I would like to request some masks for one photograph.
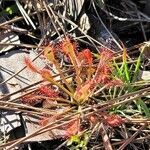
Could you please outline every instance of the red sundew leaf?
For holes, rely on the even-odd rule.
[[[48,117],[42,117],[40,121],[39,122],[38,121],[39,125],[44,126],[48,124],[48,123],[52,123],[53,122],[57,120],[55,119],[59,119],[63,116],[60,114],[59,116],[58,114],[53,116],[52,115]]]
[[[51,97],[58,97],[58,92],[54,91],[55,90],[47,86],[41,86],[38,90],[43,94],[46,96]]]
[[[111,66],[107,65],[108,64],[103,64],[103,66],[101,66],[101,73],[106,75],[110,75],[112,71],[111,68],[112,70]]]
[[[90,115],[88,118],[89,122],[94,126],[98,121],[98,117],[95,115]]]
[[[50,45],[44,48],[44,55],[48,60],[53,61],[55,60],[54,51],[55,51],[55,47],[52,45]]]
[[[33,64],[29,58],[25,57],[24,60],[25,63],[30,70],[34,72],[39,73],[39,69],[35,66]]]
[[[84,64],[88,64],[87,63],[91,65],[93,61],[93,59],[91,51],[88,49],[84,49],[84,50],[78,53],[78,60],[79,58],[80,62],[83,62]]]
[[[108,88],[116,86],[119,87],[123,86],[123,82],[119,79],[113,79],[115,80],[111,80],[107,85],[107,89]]]
[[[66,132],[65,137],[72,137],[70,136],[74,135],[78,133],[80,129],[78,128],[80,128],[79,123],[79,119],[74,121],[73,122],[68,124],[66,127]]]
[[[42,106],[42,107],[46,109],[53,108],[57,108],[57,103],[58,105],[57,101],[51,100],[47,100],[47,99],[43,101]],[[54,105],[55,105],[55,106],[54,107]]]
[[[113,53],[106,49],[107,50],[102,50],[100,54],[100,60],[98,66],[96,70],[95,76],[94,78],[97,83],[106,84],[109,82],[110,82],[111,75],[113,67],[112,68],[112,63]]]
[[[111,68],[108,67],[106,63],[106,65],[104,64],[100,66],[98,66],[98,67],[95,74],[95,80],[97,83],[104,84],[108,84],[106,83],[110,82]]]
[[[113,53],[110,51],[106,49],[103,49],[100,54],[100,59],[95,75],[94,80],[98,83],[103,84],[107,86],[107,88],[114,86],[122,86],[123,84],[121,80],[117,79],[116,80],[112,79],[112,77],[113,65],[112,66],[113,62],[112,61],[113,57]]]
[[[88,81],[83,85],[79,88],[77,88],[75,93],[74,96],[77,101],[78,99],[78,102],[83,102],[87,99],[85,98],[88,98],[89,95],[91,90],[92,90],[94,84],[93,80],[89,80],[91,81]]]
[[[100,53],[100,59],[102,59],[106,61],[111,61],[112,60],[114,55],[112,51],[110,51],[107,49],[102,49]]]
[[[49,123],[50,123],[54,122],[57,118],[57,116],[51,116],[49,117],[42,117],[40,121],[38,122],[40,126],[45,126]]]
[[[33,106],[38,103],[42,101],[38,99],[36,95],[37,94],[32,93],[34,94],[30,94],[22,97],[21,99],[22,103],[27,104],[29,104]]]
[[[41,72],[39,73],[45,80],[49,80],[48,81],[53,79],[53,78],[50,71],[47,69],[43,69],[39,71]]]
[[[68,55],[71,53],[75,52],[76,48],[76,47],[75,43],[72,43],[69,38],[64,39],[61,43],[61,48],[62,52]]]
[[[105,115],[104,117],[105,121],[109,126],[114,127],[120,126],[120,125],[124,123],[124,119],[123,119],[118,115],[112,114],[114,115]]]
[[[42,126],[46,126],[49,122],[49,118],[45,118],[47,117],[43,118],[39,121],[39,125]]]
[[[110,75],[105,74],[101,74],[96,78],[96,82],[102,84],[108,84],[110,81]]]

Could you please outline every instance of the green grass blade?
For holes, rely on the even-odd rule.
[[[148,119],[150,116],[150,112],[147,106],[144,102],[143,100],[139,99],[137,102],[141,107],[145,114]]]

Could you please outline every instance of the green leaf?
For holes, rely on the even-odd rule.
[[[121,76],[122,78],[122,74],[121,67],[120,69],[118,65],[115,61],[114,59],[114,65],[116,70],[115,75],[120,78]]]
[[[147,106],[144,102],[144,101],[140,99],[137,101],[139,105],[140,105],[146,116],[148,119],[150,116],[150,112]]]
[[[123,57],[122,55],[123,59],[123,68],[124,78],[127,83],[130,83],[130,71],[128,67],[127,60],[127,52],[125,48],[124,47],[123,53]]]
[[[80,137],[77,135],[73,135],[73,137],[72,135],[70,139],[67,143],[67,146],[69,146],[73,144],[75,142],[76,143],[80,143]]]
[[[126,62],[124,67],[125,71],[125,75],[127,84],[128,83],[130,83],[130,72],[128,66],[128,64]]]
[[[141,51],[141,53],[137,60],[137,62],[135,66],[135,69],[132,81],[132,83],[136,81],[137,77],[138,74],[140,70],[141,60],[143,53],[143,51]]]
[[[7,7],[6,10],[7,13],[11,15],[13,14],[13,9],[12,11],[11,7]]]

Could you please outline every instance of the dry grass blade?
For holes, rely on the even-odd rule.
[[[26,66],[24,67],[13,75],[11,77],[0,83],[0,85],[4,84],[13,78],[25,69],[28,67]],[[38,45],[38,48],[36,49],[37,51],[43,42],[46,36],[46,34],[40,41]],[[43,52],[43,51],[37,55],[32,61],[35,61]]]
[[[49,112],[49,110],[41,108],[37,108],[35,107],[29,106],[22,104],[18,104],[11,102],[0,101],[0,104],[3,105],[7,105],[5,106],[1,106],[3,110],[4,109],[6,108],[9,109],[9,108],[15,110],[15,109],[19,109],[23,111],[25,110],[23,109],[30,109],[35,111],[42,112],[44,115],[44,113],[49,114],[53,114],[55,113],[50,113],[53,111]]]
[[[27,90],[28,89],[35,86],[40,84],[40,83],[44,82],[44,80],[38,81],[39,82],[34,83],[19,90],[9,94],[1,98],[0,98],[1,101],[4,100],[8,99],[11,96],[15,95],[15,94],[18,94],[20,92]],[[12,100],[9,100],[9,101],[13,101],[20,98],[25,95],[23,95],[20,97],[20,96],[19,97]],[[59,76],[60,74],[57,74],[53,76],[54,79],[56,77]],[[70,70],[63,71],[63,73],[66,73],[69,72]],[[72,75],[65,77],[68,78],[71,77]],[[31,92],[35,92],[36,91],[36,89]],[[60,80],[57,80],[59,82]],[[29,92],[30,93],[31,91]],[[26,95],[26,94],[25,94]]]
[[[54,122],[50,123],[43,127],[39,129],[33,133],[27,136],[20,139],[13,143],[10,147],[6,148],[6,150],[10,150],[16,146],[17,145],[23,142],[28,139],[33,137],[39,134],[42,134],[43,133],[59,127],[62,126],[63,126],[69,123],[70,122],[77,120],[76,119],[76,118],[74,115],[75,119],[72,119],[70,120],[55,126],[51,126],[57,123],[59,123],[64,120],[67,119],[68,119],[73,116],[72,114],[68,116],[67,116],[64,118],[58,120]],[[68,110],[67,112],[71,110],[72,109]],[[62,112],[61,114],[63,114]]]
[[[48,6],[55,20],[56,21],[63,32],[64,36],[66,36],[66,33],[64,27],[63,27],[58,19],[58,18],[55,14],[53,10],[49,4]]]
[[[121,100],[123,101],[119,102],[117,102],[119,103],[115,105],[118,105],[120,103],[122,103],[124,101],[128,102],[128,99],[134,99],[144,96],[149,95],[150,89],[150,87],[145,88],[134,92],[133,92],[123,95],[117,98],[112,99],[110,103],[114,103]]]
[[[0,99],[1,101],[4,100],[8,99],[9,97],[19,93],[20,92],[24,91],[39,84],[43,82],[43,80],[39,81],[35,83],[25,87],[19,90],[9,94],[1,98]],[[20,97],[19,96],[19,98],[20,98]],[[17,98],[16,97],[16,99],[17,99]]]
[[[0,24],[0,28],[3,26],[13,23],[15,23],[15,22],[23,20],[24,19],[21,15],[21,17],[17,17],[7,21]],[[29,16],[32,16],[37,14],[37,12],[32,12],[34,13],[29,14]],[[43,11],[45,11],[44,9]]]
[[[99,129],[100,127],[100,133],[102,137],[103,141],[103,144],[105,148],[105,150],[113,150],[108,136],[105,128],[103,123],[101,123]]]
[[[45,29],[46,23],[45,25],[46,22],[43,17],[42,15],[44,14],[41,15],[39,11],[40,10],[41,10],[43,5],[41,0],[40,2],[36,1],[38,0],[33,0],[32,2],[33,6],[34,7],[36,12],[37,12],[38,21],[40,26],[41,33],[42,37],[46,32]],[[40,5],[40,9],[38,6],[38,3]]]
[[[67,11],[69,11],[71,16],[73,16],[75,19],[76,20],[82,9],[85,2],[85,0],[81,0],[77,1],[73,0],[67,0],[66,3]]]
[[[134,138],[134,142],[143,141],[141,140],[149,139],[150,137],[150,136],[146,136],[144,137],[139,138],[135,139]],[[122,144],[126,141],[125,140],[121,140],[123,141],[116,142],[111,145],[114,146]],[[98,149],[98,148],[103,150],[104,148],[104,146],[97,146],[96,148],[95,146],[95,149],[92,150]]]
[[[126,119],[126,121],[124,122],[136,124],[145,123],[149,124],[150,123],[150,119],[141,119],[143,118],[137,119],[134,118],[130,119]]]
[[[56,112],[50,113],[48,110],[46,111],[43,109],[40,110],[40,109],[33,108],[33,112],[32,110],[26,110],[22,108],[13,107],[15,108],[8,106],[0,106],[0,109],[3,110],[7,110],[15,112],[23,112],[25,114],[32,114],[40,116],[42,116],[46,114],[49,115],[54,115],[55,113]]]
[[[57,16],[69,23],[76,28],[78,28],[81,33],[83,33],[83,36],[84,34],[87,38],[92,44],[96,49],[98,52],[99,54],[99,50],[95,44],[96,43],[105,48],[110,50],[111,52],[112,50],[105,46],[101,43],[90,36],[88,35],[83,31],[82,30],[79,26],[72,21],[63,16],[59,14],[57,14]],[[94,42],[95,42],[95,43],[94,44]]]
[[[0,24],[0,28],[5,32],[7,30],[16,34],[21,44],[9,44],[0,42],[0,46],[16,46],[17,50],[23,47],[28,48],[23,51],[19,57],[21,64],[18,68],[9,66],[5,60],[2,69],[2,78],[0,86],[9,88],[7,92],[2,92],[2,97],[0,97],[0,108],[2,112],[2,121],[0,120],[0,124],[3,130],[0,129],[0,144],[0,148],[10,150],[23,145],[27,146],[28,142],[34,141],[38,145],[39,139],[45,148],[45,140],[53,140],[58,139],[59,145],[49,142],[57,149],[93,149],[111,150],[116,149],[120,150],[132,148],[138,150],[143,146],[144,148],[148,146],[150,132],[148,125],[150,122],[149,100],[150,90],[149,81],[139,81],[137,70],[146,69],[145,58],[140,57],[143,53],[137,50],[142,46],[138,42],[148,38],[149,27],[147,24],[150,20],[149,16],[144,16],[138,6],[138,2],[127,1],[123,0],[118,2],[114,1],[92,0],[85,1],[65,0],[48,1],[34,0],[23,1],[15,0],[9,8],[17,7],[17,11],[10,10],[6,15],[10,20]],[[8,131],[2,126],[10,124],[9,116],[9,110],[12,116],[19,116],[17,122],[24,121],[24,125],[21,130],[25,130],[25,134],[10,142],[2,139],[4,134],[16,129],[16,125]],[[28,65],[24,65],[22,60],[28,51],[32,53],[28,56],[32,58],[32,62],[26,56],[25,63]],[[2,59],[13,57],[11,53],[2,53]],[[3,1],[2,11],[6,11],[8,3]],[[135,36],[133,40],[131,35],[141,35],[143,31],[143,36],[139,39]],[[33,75],[25,70],[28,66],[34,73]],[[103,52],[110,56],[107,58],[103,58]],[[9,59],[9,61],[17,61],[14,54],[14,59]],[[125,51],[124,44],[129,48]],[[114,21],[108,20],[113,17]],[[35,57],[34,51],[38,53]],[[129,30],[131,29],[135,27],[134,31]],[[142,20],[147,22],[142,24]],[[16,48],[13,52],[17,53]],[[64,139],[63,142],[58,138]],[[23,16],[14,18],[19,15]],[[112,60],[110,63],[107,59]],[[142,25],[140,29],[138,25]],[[116,19],[121,21],[115,21]],[[36,61],[32,64],[35,59]]]
[[[36,30],[36,27],[33,22],[29,16],[23,8],[21,4],[20,4],[18,0],[16,0],[16,5],[17,5],[19,9],[27,24],[29,24],[30,23],[34,30],[35,28]]]
[[[142,29],[143,36],[145,41],[147,41],[147,36],[146,38],[145,30],[143,26],[143,23],[140,21],[141,31]],[[137,6],[132,2],[130,2],[135,8],[137,15],[139,19],[140,20],[141,18],[141,17],[138,10]]]
[[[44,0],[43,3],[43,4],[46,10],[52,24],[56,31],[56,32],[61,39],[61,36],[58,30],[54,21],[53,20],[51,13],[50,13],[46,3],[45,2]]]
[[[114,103],[115,104],[112,104],[113,107],[120,106],[118,105],[125,104],[131,102],[135,100],[135,101],[139,99],[137,98],[141,98],[141,97],[149,95],[150,94],[146,92],[144,93],[140,94],[142,95],[139,94],[132,97],[129,97],[122,101]],[[119,98],[120,100],[120,97]]]
[[[64,120],[68,119],[73,116],[76,117],[74,116],[78,114],[77,112],[75,113],[70,115],[64,118],[58,120],[54,122],[50,123],[47,125],[41,128],[35,132],[30,135],[19,140],[10,146],[7,150],[8,150],[21,143],[26,140],[39,134],[41,134],[45,132],[49,131],[53,129],[66,124],[71,121],[75,120],[76,119],[72,119],[67,122],[65,122],[61,124],[55,126],[51,126],[54,125]],[[103,111],[113,106],[112,105],[111,103],[110,105],[100,109],[100,111]],[[92,106],[88,108],[87,108],[82,111],[82,113],[90,110],[91,108],[93,111],[93,106]],[[86,116],[87,116],[93,113],[94,112],[91,112],[85,115]],[[97,108],[100,106],[102,106],[101,104],[96,106],[98,107]]]
[[[0,28],[8,30],[9,28],[9,30],[21,33],[27,34],[28,32],[28,30],[22,28],[16,27],[12,25],[7,25],[0,27]]]
[[[95,6],[94,1],[92,1],[93,6],[97,16],[98,16],[99,19],[101,23],[105,29],[107,31],[114,41],[119,48],[120,50],[124,50],[123,49],[118,42],[113,36],[109,30],[107,28],[100,17]]]
[[[132,136],[127,140],[126,141],[126,142],[121,145],[118,150],[123,150],[129,143],[133,141],[136,136],[147,126],[147,123],[145,123],[137,132],[132,135],[134,136]]]
[[[41,46],[42,47],[35,46],[37,45],[25,44],[21,44],[23,43],[19,44],[7,43],[0,43],[0,46],[9,46],[7,45],[17,46],[29,48],[44,48]]]

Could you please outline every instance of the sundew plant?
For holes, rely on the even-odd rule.
[[[82,131],[82,120],[84,116],[82,109],[87,108],[93,105],[101,102],[101,91],[106,90],[113,87],[119,87],[123,86],[122,80],[118,78],[114,74],[114,67],[113,62],[114,56],[113,52],[107,49],[101,48],[97,57],[95,57],[90,49],[81,49],[77,46],[77,42],[68,37],[56,43],[53,43],[47,46],[44,50],[43,54],[48,63],[52,67],[41,69],[37,68],[28,58],[25,58],[25,62],[29,69],[36,73],[40,74],[44,80],[47,84],[40,86],[37,91],[23,97],[22,100],[23,103],[27,103],[34,106],[38,103],[42,103],[42,107],[54,110],[59,112],[59,109],[65,110],[69,108],[73,108],[73,112],[76,112],[78,114],[75,120],[70,122],[63,128],[67,131],[63,137],[69,137],[73,135],[78,134]],[[111,126],[115,126],[119,125],[124,121],[117,115],[110,115],[106,112],[102,112],[102,118]],[[45,125],[50,122],[62,117],[65,114],[59,113],[55,116],[44,117],[40,122],[41,125]],[[85,117],[85,119],[92,124],[97,122],[99,117],[95,115],[91,114]],[[99,97],[98,101],[94,100],[94,96]],[[57,72],[59,75],[56,80],[55,73]],[[64,57],[65,61],[63,63],[62,60]]]

